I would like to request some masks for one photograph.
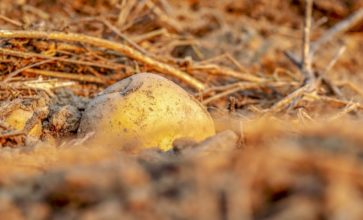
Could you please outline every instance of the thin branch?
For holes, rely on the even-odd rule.
[[[87,75],[76,74],[70,73],[60,72],[44,70],[34,69],[27,69],[22,71],[26,72],[31,73],[38,75],[60,78],[74,80],[84,82],[97,83],[102,84],[106,84],[107,82],[107,80],[103,78]]]
[[[74,42],[84,43],[92,45],[97,47],[101,47],[121,53],[131,58],[148,65],[158,71],[162,73],[171,75],[180,79],[189,84],[193,87],[198,90],[202,90],[206,87],[203,83],[184,72],[168,64],[161,62],[143,54],[130,47],[129,46],[103,39],[86,35],[73,33],[52,32],[34,31],[22,31],[0,30],[0,38],[20,38],[41,39],[56,40]]]
[[[356,24],[363,18],[363,9],[359,10],[352,15],[337,24],[330,29],[321,37],[315,42],[310,45],[310,34],[311,26],[312,0],[305,0],[306,7],[304,28],[302,60],[301,61],[293,54],[285,51],[285,56],[295,65],[301,70],[306,78],[304,79],[309,81],[302,87],[296,90],[292,93],[286,97],[281,100],[272,107],[269,111],[276,112],[280,111],[288,105],[294,102],[298,98],[305,95],[309,95],[308,92],[311,91],[311,88],[316,88],[317,86],[313,70],[312,69],[311,63],[315,53],[320,47],[329,41],[338,34],[343,32],[347,30]],[[330,80],[325,77],[325,73],[329,71],[334,65],[343,52],[344,52],[345,48],[341,48],[337,54],[329,64],[323,73],[320,74],[319,79],[327,85],[336,95],[341,96],[341,94],[337,87],[330,82]],[[357,105],[359,109],[362,106]],[[340,103],[345,101],[339,100]]]
[[[310,35],[312,19],[313,0],[305,0],[305,16],[303,33],[302,48],[302,58],[301,62],[292,54],[287,52],[285,54],[300,70],[304,77],[304,84],[299,88],[288,95],[279,101],[270,108],[269,112],[273,112],[275,113],[280,111],[286,108],[286,106],[293,104],[307,93],[316,90],[317,85],[314,73],[312,69],[312,58],[310,55]]]
[[[341,46],[343,47],[340,47],[338,51],[333,58],[329,63],[325,69],[323,73],[319,74],[322,76],[324,76],[331,70],[338,60],[342,55],[345,51],[346,50],[346,46]]]
[[[284,54],[290,61],[291,62],[298,68],[300,69],[302,68],[302,64],[299,59],[296,55],[288,51],[284,51]]]
[[[12,24],[16,26],[21,27],[23,24],[20,22],[10,18],[3,15],[0,15],[0,19]]]
[[[7,75],[7,76],[3,81],[3,83],[6,83],[7,82],[12,78],[23,71],[24,71],[31,68],[44,64],[48,63],[53,61],[53,59],[48,59],[50,60],[45,60],[29,65],[26,66],[16,70]]]
[[[284,108],[292,103],[298,98],[304,95],[308,89],[308,85],[304,85],[304,86],[299,88],[285,97],[281,100],[272,106],[269,110],[269,112],[271,112],[275,113],[279,112],[284,109]]]
[[[121,27],[126,23],[128,15],[130,14],[132,8],[135,3],[135,1],[133,0],[134,1],[125,0],[121,0],[120,5],[120,12],[118,17],[117,24],[120,28]]]
[[[360,86],[350,81],[338,81],[340,82],[336,82],[334,83],[338,85],[336,86],[345,86],[352,90],[354,92],[362,97],[363,97],[363,91]]]
[[[309,56],[311,60],[312,60],[315,54],[320,47],[324,45],[335,37],[344,32],[348,30],[354,26],[363,19],[363,8],[355,12],[354,13],[343,20],[336,24],[323,34],[319,39],[314,42],[311,43],[310,48],[310,52]],[[300,61],[298,57],[289,52],[285,52],[285,56],[289,58],[289,60],[293,62],[298,68],[301,68],[303,61]]]
[[[316,41],[311,45],[311,52],[310,50],[311,55],[309,56],[314,56],[314,55],[319,48],[325,44],[338,35],[348,30],[354,26],[363,19],[363,8],[361,8],[348,17],[336,24],[326,32]]]
[[[45,80],[41,78],[40,79],[32,80],[27,80],[23,82],[14,82],[10,83],[10,86],[13,88],[22,87],[26,86],[28,88],[32,88],[32,89],[49,91],[58,88],[67,87],[72,86],[76,84],[74,81],[62,81],[58,79],[51,79]]]
[[[194,65],[190,68],[193,70],[201,70],[209,74],[217,75],[228,76],[245,81],[254,82],[263,82],[266,80],[265,79],[255,76],[249,73],[242,73],[226,67],[222,67],[214,64],[200,65],[196,64],[198,65]]]
[[[133,47],[141,52],[146,55],[151,56],[150,53],[149,53],[133,41],[130,39],[118,29],[108,21],[106,19],[100,18],[99,21],[100,21],[112,31],[116,34],[122,39],[132,46]]]
[[[304,23],[303,40],[302,61],[302,72],[305,76],[305,80],[309,81],[313,81],[314,79],[314,75],[312,69],[312,60],[310,56],[310,35],[312,19],[312,12],[313,0],[305,0],[305,18]]]
[[[209,98],[202,101],[203,104],[206,105],[212,102],[227,96],[236,92],[249,89],[257,88],[261,87],[258,84],[254,83],[238,83],[237,82],[236,87],[227,89],[224,91],[213,96],[209,97]]]
[[[333,59],[328,65],[326,69],[321,73],[317,72],[318,74],[318,81],[320,81],[326,85],[334,94],[340,97],[343,97],[342,93],[340,92],[339,88],[332,83],[326,76],[326,72],[327,72],[332,68],[339,58],[344,51],[343,47],[342,49],[341,47],[340,49],[336,55]],[[296,66],[300,69],[302,68],[301,64],[299,60],[294,54],[287,51],[284,52],[284,53],[287,58]]]
[[[166,25],[177,32],[180,33],[184,30],[183,29],[178,21],[172,17],[168,15],[161,9],[151,1],[146,1],[146,6],[151,10],[157,15],[159,20]]]
[[[339,112],[333,116],[328,119],[328,121],[333,121],[341,118],[353,111],[357,110],[358,106],[357,103],[352,102],[351,104],[347,105],[346,106],[341,112]]]
[[[51,59],[56,61],[60,61],[64,62],[77,64],[82,65],[93,66],[102,68],[111,69],[115,70],[120,69],[124,66],[121,65],[112,63],[106,64],[95,62],[84,61],[67,58],[59,57],[54,57],[42,54],[32,53],[34,52],[28,52],[18,51],[2,48],[0,48],[0,54],[2,54],[19,57],[24,58],[32,58],[36,57],[46,59]]]
[[[27,134],[22,131],[14,131],[10,132],[0,133],[0,138],[8,138],[16,136],[26,135]]]
[[[161,35],[167,35],[169,34],[167,30],[163,28],[161,28],[143,34],[139,34],[134,36],[132,36],[133,42],[135,42],[140,43],[140,42],[148,40]]]

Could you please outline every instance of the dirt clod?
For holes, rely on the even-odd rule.
[[[51,128],[57,135],[64,136],[68,134],[68,135],[76,132],[79,126],[81,115],[80,111],[75,107],[71,105],[64,105],[66,106],[59,107],[53,114],[50,119],[50,124]]]

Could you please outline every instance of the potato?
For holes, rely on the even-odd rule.
[[[15,129],[13,130],[21,131],[23,130],[25,126],[27,121],[33,116],[33,112],[24,110],[19,108],[10,113],[5,119],[6,124],[10,126],[10,128]],[[42,125],[40,121],[38,121],[33,128],[29,131],[28,135],[31,137],[37,138],[37,139],[41,137],[42,131]]]
[[[82,117],[79,129],[79,134],[83,136],[88,133],[95,132],[93,139],[100,144],[131,148],[140,148],[158,147],[163,150],[171,149],[173,140],[180,138],[188,138],[199,141],[215,134],[214,122],[208,113],[201,104],[180,87],[171,81],[158,75],[149,73],[139,73],[125,79],[109,87],[102,93],[91,101],[88,105]]]

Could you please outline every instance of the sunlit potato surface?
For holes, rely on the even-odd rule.
[[[125,79],[109,87],[101,94],[92,100],[86,109],[82,118],[79,130],[79,134],[83,136],[88,133],[95,132],[92,139],[99,144],[116,146],[117,147],[140,148],[158,147],[163,150],[167,150],[171,148],[174,140],[180,138],[188,138],[196,141],[200,141],[215,134],[214,122],[208,113],[202,105],[178,85],[163,77],[155,74],[145,73],[140,73]]]

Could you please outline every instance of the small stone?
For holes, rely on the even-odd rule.
[[[81,114],[77,108],[71,105],[67,105],[61,107],[55,111],[50,120],[51,127],[57,132],[59,132],[64,135],[77,131],[79,124],[81,116]]]

